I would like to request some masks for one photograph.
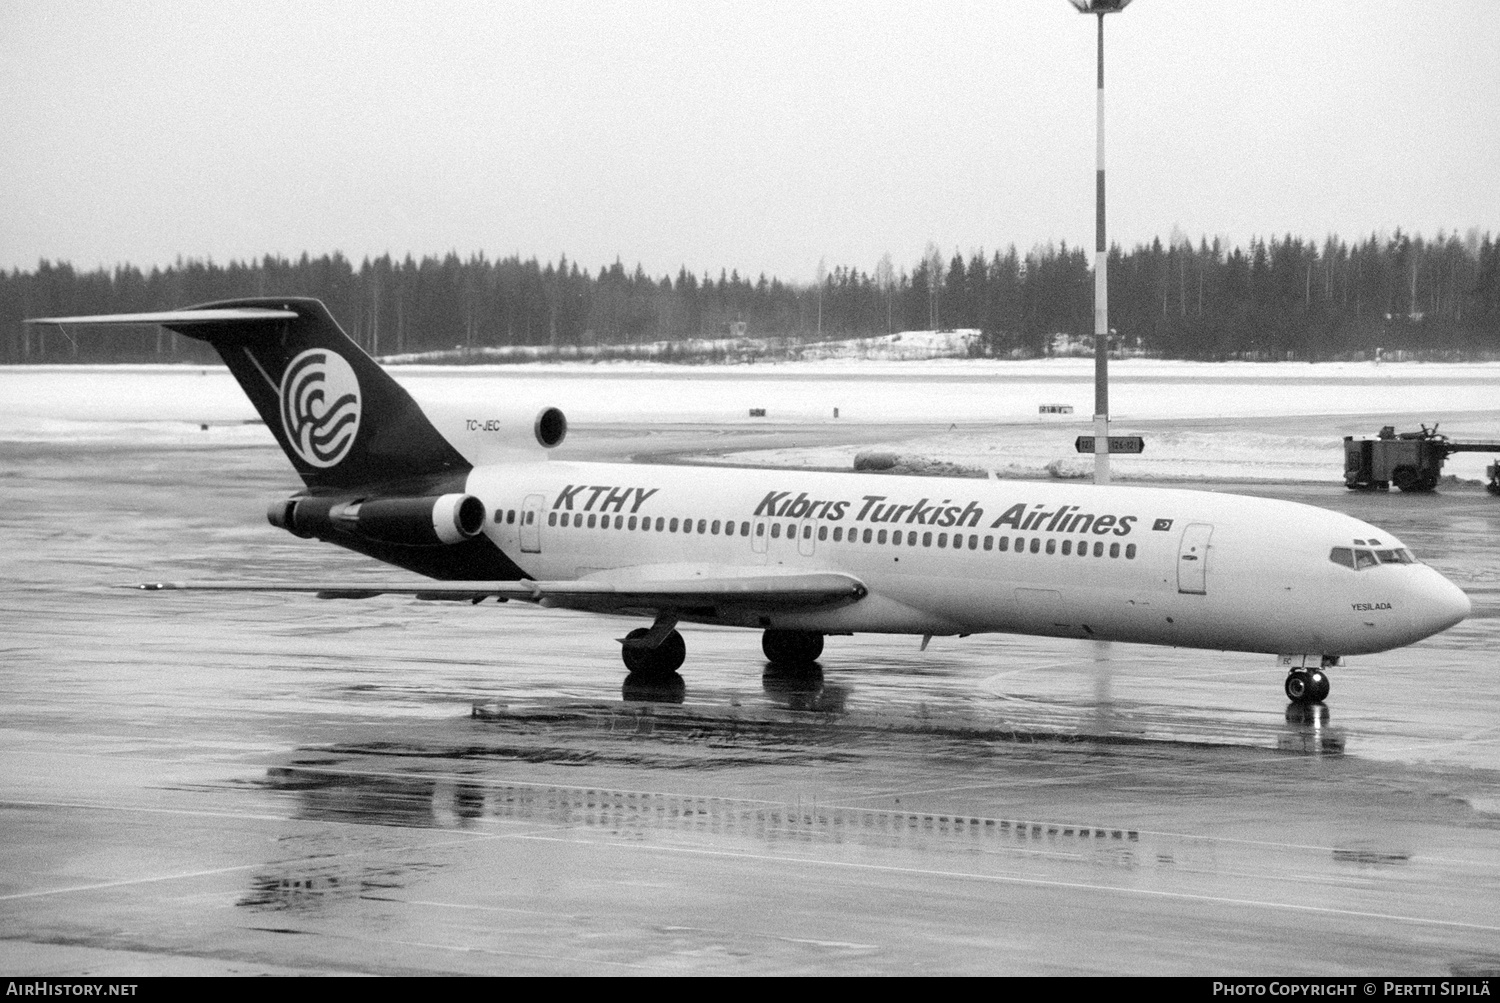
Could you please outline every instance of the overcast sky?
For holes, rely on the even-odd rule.
[[[85,267],[342,251],[352,257],[477,251],[553,259],[561,252],[593,269],[619,258],[655,273],[722,268],[809,280],[821,259],[872,270],[883,252],[910,268],[930,240],[948,252],[1055,241],[1092,246],[1095,23],[1061,0],[846,2],[311,3],[21,2],[0,3],[0,267],[32,268],[42,256]],[[1254,235],[1500,229],[1500,5],[1490,0],[1225,0],[1140,0],[1106,23],[1110,239],[1129,245],[1180,229],[1241,242]]]

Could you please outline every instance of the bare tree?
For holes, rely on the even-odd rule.
[[[891,333],[892,323],[892,305],[895,282],[895,274],[891,254],[887,252],[882,256],[875,269],[875,278],[877,286],[884,298],[887,311],[887,333]]]
[[[923,260],[928,272],[929,312],[929,323],[931,330],[939,330],[940,322],[939,298],[943,273],[943,254],[934,242],[929,241],[924,251]]]
[[[817,268],[816,277],[818,292],[817,336],[821,341],[822,333],[823,299],[827,276],[826,258],[820,258]]]

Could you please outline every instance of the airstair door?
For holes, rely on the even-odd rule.
[[[543,495],[538,494],[526,496],[523,504],[519,534],[521,552],[541,553],[540,533],[542,508],[545,500]]]
[[[1206,576],[1209,542],[1213,529],[1212,524],[1189,524],[1184,530],[1180,545],[1178,563],[1178,584],[1180,593],[1197,594],[1206,594]]]

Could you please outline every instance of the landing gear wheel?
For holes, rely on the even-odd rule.
[[[1310,702],[1319,703],[1325,700],[1329,695],[1331,687],[1330,681],[1326,674],[1319,670],[1315,670],[1309,673],[1311,694]]]
[[[622,646],[622,659],[630,674],[646,677],[659,677],[673,675],[684,662],[686,654],[685,641],[675,629],[669,633],[657,648],[634,647],[629,645]],[[649,628],[638,628],[628,632],[627,641],[645,637],[650,633]]]
[[[1302,670],[1294,670],[1288,674],[1284,686],[1285,693],[1288,699],[1297,704],[1307,704],[1312,702],[1312,682],[1308,673]]]
[[[767,659],[773,664],[793,666],[810,666],[822,653],[824,646],[823,635],[815,632],[784,630],[765,630],[762,640],[762,649]]]

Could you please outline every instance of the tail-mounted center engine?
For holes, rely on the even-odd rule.
[[[268,522],[301,537],[329,538],[339,535],[353,535],[370,541],[409,546],[432,546],[456,544],[480,534],[487,512],[479,498],[468,494],[454,493],[427,497],[319,497],[297,496],[272,503],[267,512]]]

